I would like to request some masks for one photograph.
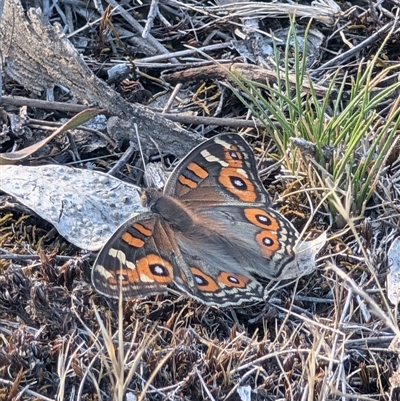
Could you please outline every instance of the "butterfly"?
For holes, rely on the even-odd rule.
[[[272,208],[270,199],[258,175],[255,157],[248,143],[239,134],[220,134],[202,143],[191,151],[178,165],[171,174],[163,190],[145,189],[141,201],[150,210],[129,219],[118,228],[99,253],[92,269],[92,282],[98,293],[114,298],[119,298],[121,292],[124,299],[128,299],[164,293],[171,287],[205,304],[224,307],[262,300],[264,296],[264,287],[254,276],[269,279],[280,279],[284,270],[297,266],[295,247],[299,234],[288,220]]]

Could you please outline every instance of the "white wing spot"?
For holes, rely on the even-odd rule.
[[[128,269],[134,270],[136,269],[136,265],[134,263],[127,260],[126,257],[125,253],[119,250],[112,248],[111,247],[108,253],[110,256],[116,259],[120,262],[122,268],[122,266],[124,266]]]
[[[112,274],[106,269],[102,265],[98,265],[97,264],[96,269],[100,274],[101,276],[106,278],[107,279],[112,278]]]
[[[140,278],[142,282],[149,283],[153,283],[155,280],[151,277],[147,276],[149,275],[144,274],[140,274]]]
[[[203,157],[209,162],[216,162],[220,164],[221,166],[226,167],[228,166],[228,163],[221,159],[217,157],[212,155],[211,153],[206,150],[204,150],[200,152]]]
[[[225,148],[230,149],[232,145],[233,144],[228,143],[228,142],[223,140],[219,138],[214,138],[215,143],[219,144]]]
[[[240,188],[244,187],[244,184],[242,180],[238,179],[234,179],[234,186],[238,188]]]
[[[110,248],[108,254],[112,257],[117,259],[122,263],[120,264],[125,264],[126,262],[126,255],[118,249]]]
[[[239,169],[237,170],[239,174],[247,178],[249,178],[249,177],[245,170],[241,169]]]

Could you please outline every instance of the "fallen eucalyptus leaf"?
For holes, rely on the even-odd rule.
[[[117,179],[107,174],[96,171],[80,169],[56,165],[34,166],[33,167],[25,166],[3,165],[0,169],[1,176],[0,185],[1,190],[13,196],[21,203],[28,207],[44,219],[53,224],[60,234],[70,242],[78,247],[93,251],[100,249],[115,230],[134,213],[138,213],[148,210],[140,205],[140,188]]]

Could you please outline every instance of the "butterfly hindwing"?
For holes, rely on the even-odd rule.
[[[184,288],[182,289],[193,298],[205,304],[223,307],[237,305],[253,301],[258,301],[263,299],[264,288],[257,280],[245,271],[241,271],[234,272],[221,269],[216,269],[212,266],[202,259],[184,254],[185,261],[189,267],[195,283],[195,288]]]
[[[289,221],[273,209],[267,206],[251,206],[237,205],[235,206],[215,206],[211,208],[204,208],[198,211],[200,218],[212,219],[215,226],[224,226],[224,248],[226,254],[236,258],[230,262],[231,268],[244,269],[248,272],[269,279],[277,279],[281,277],[284,270],[298,265],[294,249],[298,236],[298,232]],[[218,254],[213,257],[218,262]]]

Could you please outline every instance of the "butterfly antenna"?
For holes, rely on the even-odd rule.
[[[138,128],[136,123],[134,123],[134,126],[137,139],[139,149],[143,163],[144,172],[146,175],[146,163],[143,152],[141,144],[141,141],[138,132]]]

